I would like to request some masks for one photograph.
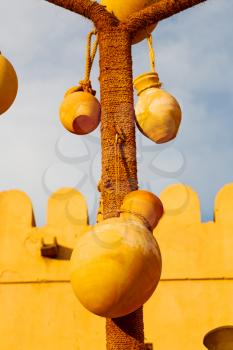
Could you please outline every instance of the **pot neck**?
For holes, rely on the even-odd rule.
[[[148,72],[150,73],[145,73],[140,75],[136,78],[135,78],[133,82],[135,90],[136,89],[138,97],[142,92],[143,92],[148,89],[153,88],[160,88],[162,84],[160,83],[158,74],[155,72]]]

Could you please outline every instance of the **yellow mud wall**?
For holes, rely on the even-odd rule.
[[[49,198],[47,212],[47,223],[45,227],[38,228],[34,226],[34,218],[31,201],[24,193],[16,190],[0,193],[0,350],[105,350],[105,320],[86,311],[74,297],[69,281],[69,268],[68,251],[72,248],[77,237],[85,232],[88,224],[87,206],[84,197],[77,191],[70,189],[63,189],[56,192]],[[233,184],[225,186],[216,196],[214,215],[214,222],[201,223],[200,206],[197,194],[187,186],[181,185],[170,186],[160,195],[165,208],[165,215],[154,232],[161,249],[163,264],[162,278],[156,291],[144,308],[146,341],[153,344],[155,350],[190,350],[205,349],[202,343],[203,336],[212,328],[233,323]],[[56,236],[59,247],[67,247],[59,252],[58,259],[43,258],[40,251],[42,239],[47,245],[54,242]]]

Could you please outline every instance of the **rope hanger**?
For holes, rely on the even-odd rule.
[[[155,54],[153,46],[153,41],[152,34],[147,33],[149,34],[147,36],[147,40],[149,51],[149,57],[151,69],[151,72],[156,74],[158,79],[158,82],[157,87],[160,88],[163,84],[159,81],[159,77],[157,72],[156,69],[156,61]]]
[[[150,33],[147,37],[147,41],[149,49],[149,57],[150,61],[151,69],[152,72],[156,72],[155,65],[155,53],[153,47],[153,39],[151,34]]]
[[[86,52],[86,59],[85,74],[84,79],[79,82],[80,85],[83,91],[88,92],[94,95],[96,93],[92,88],[90,79],[90,75],[92,67],[94,61],[98,46],[98,35],[96,30],[94,29],[89,33],[87,37]],[[92,47],[92,38],[95,34],[96,38]]]

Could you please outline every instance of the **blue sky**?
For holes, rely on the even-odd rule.
[[[75,14],[50,4],[43,0],[9,0],[0,2],[0,50],[13,64],[19,77],[19,91],[15,103],[0,119],[0,190],[18,188],[24,191],[31,197],[38,225],[44,225],[48,194],[60,187],[66,186],[77,187],[87,198],[92,223],[98,202],[95,186],[100,174],[100,161],[99,130],[86,137],[78,137],[65,131],[59,121],[58,110],[65,91],[83,78],[85,59],[85,42],[87,33],[92,29],[92,23]],[[159,146],[146,139],[137,132],[139,178],[141,186],[158,193],[169,183],[186,183],[199,193],[201,201],[203,221],[212,220],[214,198],[219,189],[226,183],[233,182],[233,117],[233,71],[232,67],[233,55],[233,42],[232,38],[233,26],[233,3],[228,0],[208,0],[206,3],[161,22],[153,34],[154,45],[156,56],[157,69],[165,89],[176,97],[182,107],[183,117],[181,128],[175,141]],[[147,45],[145,41],[133,47],[133,59],[134,77],[149,70]],[[92,71],[93,86],[98,92],[98,56]]]

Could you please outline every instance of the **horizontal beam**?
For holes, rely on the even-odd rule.
[[[190,8],[203,2],[207,0],[160,0],[142,10],[135,13],[129,17],[127,21],[123,24],[129,32],[133,35],[141,29],[145,28],[162,20],[170,17],[180,12]]]
[[[81,15],[91,20],[94,24],[97,30],[101,30],[101,28],[107,25],[113,26],[119,24],[119,20],[112,14],[107,11],[104,6],[100,5],[98,2],[89,0],[44,0],[46,1],[53,4],[73,12]]]

